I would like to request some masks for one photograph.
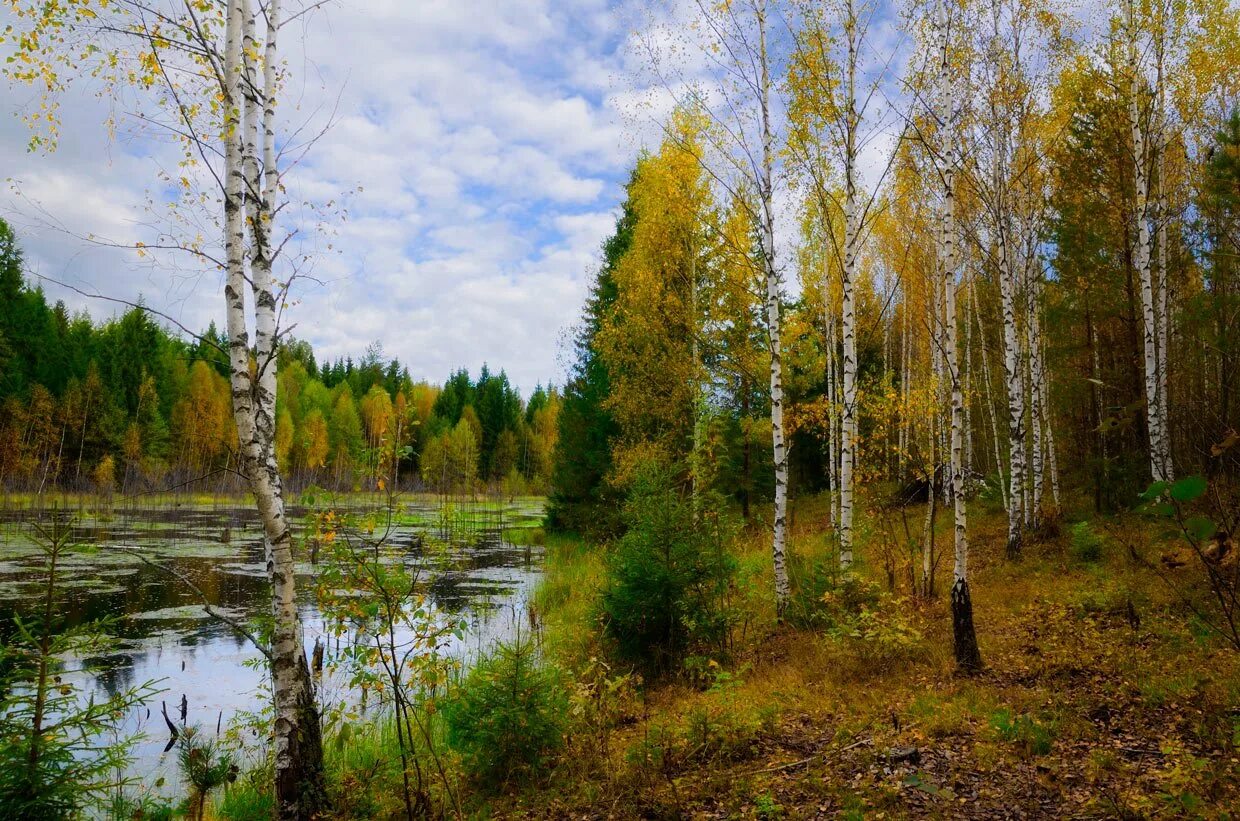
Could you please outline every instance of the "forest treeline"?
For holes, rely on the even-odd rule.
[[[230,490],[236,486],[237,432],[232,416],[225,337],[212,324],[194,339],[172,332],[140,305],[99,323],[86,312],[70,313],[62,300],[50,305],[43,291],[24,280],[19,242],[7,224],[0,224],[0,486],[12,490],[69,489],[127,493],[187,485],[206,490]],[[280,347],[275,445],[280,469],[295,488],[313,484],[339,490],[374,488],[381,479],[443,492],[471,492],[485,485],[501,486],[509,493],[539,492],[548,485],[560,398],[555,388],[536,387],[527,403],[502,371],[494,375],[485,365],[475,379],[464,369],[453,372],[442,386],[414,380],[396,358],[387,359],[376,343],[355,363],[351,356],[318,364],[310,343],[292,338]]]
[[[929,11],[909,23],[919,48],[906,76],[907,98],[876,113],[877,84],[856,55],[868,47],[867,10],[847,2],[838,22],[805,10],[789,42],[770,34],[763,13],[724,22],[704,40],[732,46],[753,93],[736,96],[731,114],[710,109],[706,95],[685,94],[656,145],[637,161],[574,341],[575,362],[566,387],[550,508],[553,521],[572,529],[617,528],[616,508],[642,459],[678,465],[686,488],[714,488],[742,502],[775,496],[777,458],[785,440],[789,493],[834,490],[833,522],[848,543],[855,495],[871,507],[935,486],[951,508],[952,452],[959,449],[962,492],[990,494],[1009,510],[1011,549],[1062,506],[1066,493],[1085,493],[1099,512],[1126,507],[1152,482],[1190,473],[1235,475],[1240,465],[1239,384],[1240,119],[1230,67],[1240,48],[1236,9],[1219,4],[1117,5],[1110,30],[1087,36],[1072,20],[1036,3]],[[770,194],[772,169],[799,207],[788,255],[776,259]],[[890,166],[861,178],[858,145],[895,135]],[[786,122],[768,115],[767,94],[786,104]]]

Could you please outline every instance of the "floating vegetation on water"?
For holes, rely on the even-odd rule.
[[[129,614],[127,618],[135,620],[203,620],[213,618],[201,604],[188,605],[169,607],[138,613]],[[242,615],[228,608],[218,607],[216,609],[228,616],[236,618]]]

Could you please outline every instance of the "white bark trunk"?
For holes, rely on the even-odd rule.
[[[990,424],[996,469],[1003,495],[1005,510],[1010,506],[1009,491],[1004,463],[1001,453],[1001,440],[998,433],[997,418],[992,388],[992,373],[989,362],[988,349],[981,320],[981,313],[974,306],[973,316],[980,342],[983,371],[982,377],[988,418]],[[975,279],[971,277],[968,284],[971,305],[975,306],[977,301]]]
[[[1025,450],[1024,407],[1016,306],[1016,289],[1013,276],[1009,243],[1004,218],[997,219],[996,232],[999,243],[999,270],[998,274],[1003,318],[1004,362],[1007,396],[1009,468],[1010,467],[1007,553],[1011,556],[1019,555],[1025,514]],[[1004,185],[1001,174],[996,174],[998,185]],[[1002,191],[996,185],[996,196],[1002,200]],[[1005,214],[1001,205],[997,210],[999,214]]]
[[[973,331],[973,324],[970,320],[974,311],[971,299],[966,299],[966,305],[963,323],[965,330],[965,336],[963,356],[964,379],[963,383],[964,399],[964,427],[971,435],[965,436],[964,449],[964,461],[965,469],[970,475],[974,469],[974,438],[971,434],[973,429],[972,423],[973,371],[972,365]],[[966,294],[971,293],[971,289],[967,289]]]
[[[837,418],[838,404],[835,332],[835,323],[830,311],[829,303],[830,297],[829,278],[824,268],[824,331],[828,412],[827,459],[827,474],[830,496],[828,505],[831,517],[831,523],[837,539],[840,520],[839,509],[839,442]]]
[[[1042,404],[1044,411],[1044,416],[1048,465],[1050,476],[1053,502],[1056,516],[1061,509],[1060,485],[1055,442],[1053,432],[1053,415],[1051,411],[1049,384],[1049,373],[1046,378],[1041,382]],[[1041,323],[1039,319],[1039,334],[1042,347],[1041,357],[1045,367],[1046,360],[1045,345],[1045,337],[1040,334]]]
[[[1039,313],[1040,305],[1038,283],[1028,275],[1028,310],[1026,327],[1030,382],[1030,413],[1032,432],[1032,486],[1029,515],[1031,524],[1036,528],[1040,526],[1042,501],[1044,489],[1044,416],[1042,402],[1043,395],[1041,388],[1044,376],[1041,352]],[[1027,271],[1030,262],[1026,257]]]
[[[787,456],[784,433],[781,334],[781,290],[778,272],[775,264],[773,194],[773,142],[769,102],[770,82],[766,30],[766,1],[758,0],[756,11],[759,30],[760,108],[762,135],[762,160],[759,175],[760,217],[770,355],[770,378],[771,412],[775,485],[773,540],[773,555],[777,608],[782,616],[790,595],[785,552],[786,547],[787,469]]]
[[[274,702],[274,750],[277,814],[280,819],[309,818],[323,802],[320,731],[297,611],[292,535],[285,514],[281,480],[275,455],[276,353],[277,303],[273,288],[271,231],[279,183],[274,144],[277,46],[280,17],[279,0],[269,0],[261,86],[254,64],[258,51],[250,0],[230,0],[227,21],[225,67],[225,238],[227,269],[226,295],[233,411],[239,437],[242,469],[248,480],[263,524],[267,575],[271,585],[274,628],[271,651]],[[256,370],[251,377],[245,297],[245,225],[250,228],[250,283],[254,311]],[[261,121],[263,162],[260,174],[257,137]]]
[[[1171,429],[1169,412],[1168,379],[1168,367],[1169,351],[1168,343],[1170,318],[1169,307],[1169,268],[1168,264],[1169,222],[1170,217],[1165,186],[1167,136],[1163,78],[1160,60],[1158,76],[1159,96],[1159,124],[1156,139],[1158,164],[1156,189],[1158,294],[1155,308],[1158,333],[1157,346],[1157,385],[1162,431],[1162,448],[1159,456],[1162,463],[1164,477],[1169,481],[1174,480],[1174,470],[1171,455]]]
[[[857,28],[853,0],[848,0],[844,25],[847,44],[843,106],[844,162],[844,257],[842,269],[842,412],[840,510],[840,568],[845,574],[850,572],[853,559],[854,477],[857,431],[856,378],[857,364],[856,341],[856,296],[857,258],[860,248],[861,225],[857,202],[856,173],[856,139],[858,120],[856,109]]]
[[[957,96],[951,70],[950,31],[948,12],[945,1],[940,7],[944,20],[941,34],[943,38],[939,77],[940,110],[938,119],[941,132],[940,150],[942,165],[943,194],[940,228],[942,236],[946,358],[946,368],[951,387],[950,448],[951,485],[954,514],[954,581],[951,593],[954,653],[958,667],[968,673],[980,669],[981,663],[973,621],[972,605],[967,573],[968,551],[963,444],[964,430],[963,393],[959,359],[956,285],[960,263],[955,207],[958,148],[956,144]]]
[[[1169,308],[1169,268],[1168,264],[1170,212],[1165,181],[1166,171],[1166,157],[1169,138],[1168,113],[1166,101],[1165,64],[1165,51],[1169,22],[1164,16],[1158,28],[1156,56],[1157,64],[1157,125],[1156,146],[1158,163],[1157,170],[1156,206],[1158,225],[1158,294],[1156,310],[1158,315],[1158,382],[1159,410],[1163,432],[1161,457],[1165,479],[1174,480],[1173,450],[1169,404],[1168,370],[1169,354],[1169,327],[1171,319]]]
[[[1140,66],[1138,58],[1135,0],[1128,0],[1128,56],[1129,62],[1128,115],[1133,154],[1134,192],[1134,218],[1136,225],[1136,245],[1134,249],[1134,264],[1139,275],[1143,325],[1143,354],[1145,397],[1147,406],[1147,422],[1150,445],[1150,468],[1153,481],[1167,480],[1162,405],[1158,382],[1158,323],[1151,263],[1150,207],[1146,126],[1142,120],[1140,100],[1142,89]]]
[[[909,429],[910,421],[908,412],[910,367],[909,312],[909,304],[907,291],[902,284],[902,299],[899,307],[901,319],[900,345],[901,349],[900,376],[900,388],[901,412],[899,426],[897,480],[902,483],[907,479],[908,450],[910,445]]]
[[[954,579],[957,585],[967,580],[968,541],[963,450],[964,424],[963,392],[959,358],[956,286],[958,265],[958,243],[955,212],[955,181],[957,154],[954,124],[956,113],[955,90],[951,75],[948,49],[945,41],[939,80],[941,100],[939,122],[942,129],[943,197],[940,222],[943,274],[945,369],[950,386],[950,481],[954,518]]]

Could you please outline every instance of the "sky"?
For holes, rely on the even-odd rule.
[[[591,0],[340,0],[287,33],[290,76],[288,118],[331,126],[288,177],[290,201],[334,204],[324,213],[297,212],[300,248],[314,255],[311,277],[299,280],[285,322],[322,357],[358,356],[376,339],[417,377],[441,382],[454,367],[503,369],[526,394],[538,383],[563,382],[561,340],[579,313],[604,237],[611,231],[629,168],[639,148],[627,102],[633,93],[630,50],[625,47],[635,21],[622,4]],[[223,319],[221,275],[189,259],[138,259],[133,251],[98,246],[88,235],[124,242],[149,238],[160,215],[145,208],[148,195],[159,200],[158,170],[175,164],[172,147],[150,135],[109,138],[103,121],[123,105],[96,98],[97,89],[79,85],[62,98],[63,139],[55,153],[27,153],[25,127],[14,114],[31,105],[32,92],[1,85],[0,156],[9,184],[0,200],[3,215],[18,231],[31,273],[124,299],[141,299],[194,330]],[[48,295],[104,318],[118,307],[45,282]]]
[[[537,384],[564,383],[568,339],[598,265],[601,243],[613,229],[626,178],[641,148],[656,146],[678,90],[711,74],[711,58],[700,49],[683,48],[694,0],[335,0],[282,32],[289,79],[279,110],[286,133],[322,134],[285,177],[290,208],[282,214],[283,229],[296,231],[285,260],[307,259],[282,325],[313,345],[319,360],[361,355],[376,340],[416,378],[440,383],[456,368],[504,370],[527,396]],[[62,138],[55,153],[26,151],[29,133],[17,115],[40,102],[29,90],[0,83],[0,157],[9,185],[0,192],[0,214],[17,229],[31,274],[39,275],[49,296],[103,319],[122,309],[77,291],[143,302],[193,331],[223,321],[222,275],[196,260],[164,254],[139,258],[131,248],[106,247],[99,237],[124,245],[155,242],[168,217],[161,171],[178,177],[179,149],[128,116],[133,101],[109,99],[99,88],[78,81],[61,99]],[[885,3],[871,31],[870,53],[863,56],[877,77],[903,61],[906,46]],[[788,187],[777,187],[777,258],[792,260],[796,206]],[[880,178],[891,140],[868,142],[861,160],[863,179]],[[218,242],[219,227],[205,222],[191,227]],[[788,289],[796,289],[795,273],[780,266]],[[652,72],[651,51],[669,71]],[[113,139],[104,124],[111,116],[119,126]]]

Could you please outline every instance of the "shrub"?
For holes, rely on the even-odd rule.
[[[1004,708],[994,713],[991,718],[991,725],[1001,740],[1018,747],[1028,757],[1041,756],[1049,753],[1052,745],[1052,733],[1050,727],[1040,723],[1028,714],[1014,714],[1011,710]]]
[[[149,795],[134,797],[128,796],[123,791],[114,797],[109,808],[109,818],[118,819],[139,819],[143,821],[173,821],[177,816],[176,809],[168,800]]]
[[[740,677],[712,662],[707,668],[714,673],[714,680],[703,696],[686,709],[678,723],[647,725],[646,734],[627,748],[625,758],[633,777],[639,780],[649,780],[657,776],[669,777],[691,763],[743,759],[753,754],[761,737],[774,731],[780,711],[775,705],[758,706],[742,691]]]
[[[569,695],[569,709],[574,729],[570,753],[573,764],[587,772],[599,764],[609,765],[612,729],[624,722],[636,722],[640,715],[639,677],[633,674],[613,674],[611,666],[596,656],[590,658],[575,675]]]
[[[893,663],[915,656],[919,650],[923,636],[902,611],[891,606],[888,599],[888,606],[882,608],[863,605],[859,611],[829,629],[827,634],[846,643],[865,668],[875,670],[887,667]]]
[[[797,558],[795,553],[789,566],[792,592],[785,616],[792,625],[803,628],[833,629],[850,625],[863,610],[877,608],[880,598],[878,588],[854,575],[841,577],[835,557],[811,559]]]
[[[646,468],[638,474],[623,513],[628,529],[611,554],[601,603],[606,631],[615,641],[620,655],[657,673],[673,669],[691,651],[715,652],[725,650],[735,616],[728,600],[737,565],[727,548],[735,526],[717,510],[713,496],[700,495],[695,503],[677,488],[668,469]]]
[[[1074,560],[1081,563],[1090,564],[1098,562],[1102,557],[1103,542],[1088,521],[1083,521],[1071,526],[1070,547],[1070,552]]]
[[[109,803],[114,788],[120,787],[118,775],[129,764],[131,738],[124,733],[123,717],[158,692],[150,682],[123,689],[102,698],[84,699],[82,689],[64,675],[68,658],[104,658],[115,646],[108,632],[115,624],[115,618],[72,624],[68,617],[72,610],[71,594],[63,583],[69,556],[89,553],[72,542],[73,522],[53,509],[49,524],[35,523],[33,536],[43,555],[41,594],[26,615],[14,615],[4,643],[0,645],[0,817],[8,821],[48,821],[80,817]]]
[[[563,744],[568,712],[568,698],[555,673],[541,664],[532,641],[518,637],[515,641],[498,645],[492,654],[477,663],[444,705],[448,744],[460,754],[469,773],[484,786],[495,787],[523,778],[539,777]]]
[[[186,814],[188,818],[200,821],[204,816],[207,800],[212,791],[236,780],[238,769],[227,752],[220,750],[217,741],[200,735],[198,727],[188,726],[182,729],[178,742],[177,762],[181,774],[190,789]]]

